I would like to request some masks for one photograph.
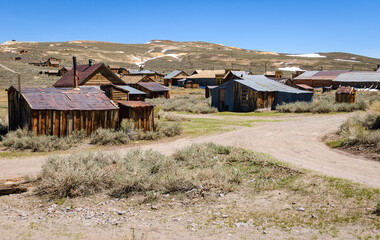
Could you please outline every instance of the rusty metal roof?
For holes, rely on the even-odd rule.
[[[362,71],[358,71],[356,72],[350,72],[344,73],[335,78],[334,81],[341,82],[369,82],[380,83],[380,72],[372,71],[366,71],[368,72]]]
[[[90,66],[89,64],[82,65],[78,65],[77,67],[78,75],[78,83],[79,85],[83,85],[86,81],[96,74],[101,69],[103,69],[104,73],[106,73],[106,77],[110,80],[114,81],[114,83],[123,84],[125,84],[118,76],[102,63],[97,63],[99,64],[94,64]],[[71,69],[60,79],[54,84],[54,87],[73,87],[74,85],[74,73],[73,69]]]
[[[354,89],[353,87],[347,86],[342,86],[338,88],[336,92],[338,94],[347,93],[351,93]]]
[[[89,87],[85,88],[80,88],[80,90],[76,90],[64,88],[37,88],[21,87],[21,94],[33,110],[113,110],[118,109],[114,102],[107,97],[104,92],[96,88]],[[11,86],[17,91],[17,87]]]
[[[332,80],[339,76],[341,74],[346,73],[352,71],[350,70],[331,70],[329,71],[307,71],[300,75],[294,78],[296,80],[308,79],[317,80]]]
[[[140,86],[150,91],[155,92],[169,91],[170,89],[158,83],[154,82],[138,82],[140,83],[136,83]]]
[[[154,105],[150,103],[142,101],[118,101],[118,104],[123,106],[135,108],[142,107],[154,107]]]
[[[296,86],[309,90],[314,90],[314,88],[308,85],[304,84],[295,84]]]

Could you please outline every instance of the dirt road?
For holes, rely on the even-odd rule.
[[[169,142],[158,142],[141,146],[142,150],[151,149],[166,154],[172,154],[175,150],[194,143],[207,142],[212,142],[219,144],[235,146],[269,154],[281,161],[290,163],[300,167],[313,170],[329,176],[349,179],[361,183],[380,188],[380,162],[370,160],[328,148],[321,140],[322,137],[329,133],[336,131],[340,125],[349,116],[346,114],[339,114],[335,115],[300,115],[293,117],[285,117],[286,120],[279,122],[258,122],[252,127],[243,127],[236,130],[219,134],[192,138],[184,138]],[[46,157],[34,157],[21,159],[1,160],[0,178],[7,178],[21,176],[31,173],[35,173],[39,171]],[[122,153],[131,150],[130,146],[109,150]],[[258,117],[244,117],[244,119],[254,119]],[[279,119],[277,116],[272,118]]]

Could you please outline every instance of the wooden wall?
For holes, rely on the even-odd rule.
[[[355,102],[356,92],[353,92],[349,93],[338,93],[340,94],[336,93],[335,95],[335,98],[337,103],[353,103]]]
[[[251,89],[243,85],[236,82],[234,87],[234,111],[241,112],[249,112],[254,111],[258,109],[271,109],[275,99],[275,92],[258,92]]]
[[[133,107],[135,108],[124,106],[125,105],[120,105],[120,122],[124,119],[129,119],[133,121],[135,129],[141,129],[145,131],[153,131],[154,129],[154,108],[153,106],[149,107]]]
[[[83,130],[88,134],[94,131],[98,128],[116,128],[119,121],[119,114],[117,109],[113,110],[99,110],[95,111],[91,110],[72,110],[68,111],[56,110],[32,110],[23,97],[19,98],[20,94],[14,90],[8,90],[8,97],[9,129],[14,130],[26,127],[37,135],[53,135],[62,136],[69,135],[77,131]]]
[[[88,81],[83,84],[86,85],[97,85],[108,84],[113,83],[105,77],[105,76],[100,73],[96,73],[95,75],[91,77]]]

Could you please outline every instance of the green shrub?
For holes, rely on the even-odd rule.
[[[102,145],[113,145],[124,144],[130,142],[130,140],[128,136],[125,132],[112,129],[106,129],[100,128],[91,134],[91,144]]]
[[[154,104],[161,110],[170,111],[186,112],[195,113],[200,113],[204,114],[209,113],[213,113],[217,112],[217,108],[211,107],[210,99],[206,99],[203,95],[188,94],[184,95],[180,95],[173,98],[167,99],[161,98],[157,98],[146,100]],[[159,112],[156,108],[154,112]]]
[[[122,156],[115,154],[108,155],[100,153],[73,154],[69,156],[51,157],[47,160],[42,169],[41,180],[39,187],[42,193],[48,194],[57,198],[66,197],[85,196],[104,191],[113,196],[117,197],[128,196],[132,194],[149,192],[154,193],[164,193],[192,191],[199,193],[206,191],[232,191],[234,187],[242,182],[243,177],[247,174],[254,175],[260,183],[258,190],[264,186],[273,188],[276,183],[294,173],[288,168],[275,164],[266,156],[230,147],[226,147],[209,143],[204,144],[195,144],[178,151],[171,156],[166,156],[157,152],[133,150]]]
[[[47,152],[57,150],[66,150],[70,148],[81,141],[85,136],[84,132],[78,132],[72,135],[65,137],[49,136],[45,135],[37,136],[32,132],[25,129],[18,129],[18,130],[10,132],[3,138],[2,144],[8,149],[12,151],[22,151],[29,150],[35,152]]]

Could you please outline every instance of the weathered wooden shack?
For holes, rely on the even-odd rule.
[[[212,98],[212,106],[218,108],[219,111],[246,112],[250,112],[259,109],[275,109],[278,104],[300,101],[304,101],[311,102],[312,100],[313,93],[308,91],[303,91],[277,82],[269,79],[262,75],[247,75],[240,79],[237,78],[231,81],[225,83],[211,90]]]
[[[92,61],[89,61],[89,64],[83,65],[77,65],[79,87],[83,85],[95,86],[99,86],[105,84],[126,85],[126,83],[118,76],[107,67],[104,63],[92,64]],[[71,69],[63,76],[52,86],[57,87],[73,87],[74,83],[72,79],[74,78],[74,69]]]
[[[307,71],[298,76],[293,79],[294,84],[304,84],[314,88],[323,87],[328,87],[332,86],[336,89],[339,85],[339,83],[333,80],[339,76],[341,74],[346,73],[352,71],[350,70],[332,70],[330,71]]]
[[[140,82],[136,84],[136,88],[146,93],[147,94],[146,97],[149,98],[160,98],[158,97],[170,98],[170,89],[158,83],[154,82]]]
[[[185,82],[184,87],[185,88],[199,88],[199,83],[195,82],[191,80],[189,80]]]
[[[145,76],[137,75],[124,75],[120,78],[128,85],[135,88],[138,82],[154,82],[154,80],[150,77],[146,75]]]
[[[124,101],[145,101],[146,93],[137,89],[131,87],[126,85],[116,85],[108,84],[106,85],[102,85],[101,84],[100,89],[104,91],[107,97],[108,97],[115,102]]]
[[[208,98],[212,96],[212,89],[216,88],[217,87],[219,86],[206,86],[205,89],[205,98]]]
[[[69,71],[73,69],[70,67],[62,67],[59,71],[59,76],[63,76]]]
[[[334,80],[335,85],[349,86],[353,87],[358,88],[380,89],[380,72],[376,71],[356,71],[354,72],[350,72],[344,73],[340,75],[336,78]]]
[[[118,123],[118,108],[101,90],[94,88],[71,89],[61,88],[26,88],[22,87],[20,92],[17,87],[12,86],[7,90],[8,94],[8,103],[9,129],[14,130],[25,127],[32,131],[37,135],[53,135],[62,136],[69,135],[77,131],[83,130],[88,134],[94,131],[98,128],[115,128]]]
[[[174,70],[163,78],[164,80],[164,85],[167,86],[174,86],[178,85],[178,80],[186,78],[189,75],[186,72],[177,70]]]
[[[156,71],[150,70],[142,70],[132,69],[128,69],[129,73],[128,75],[139,76],[147,76],[153,80],[161,79],[165,76]]]
[[[234,74],[231,71],[227,70],[195,70],[191,76],[186,77],[186,79],[191,80],[199,84],[199,86],[211,86],[220,85],[234,78]]]
[[[338,88],[336,92],[335,97],[337,103],[355,103],[356,91],[353,87],[346,86],[342,86]]]
[[[154,129],[154,105],[146,102],[140,101],[119,101],[118,103],[120,108],[119,112],[120,116],[120,122],[124,119],[129,119],[133,121],[134,123],[134,128],[137,129],[141,129],[145,131],[153,131]]]

